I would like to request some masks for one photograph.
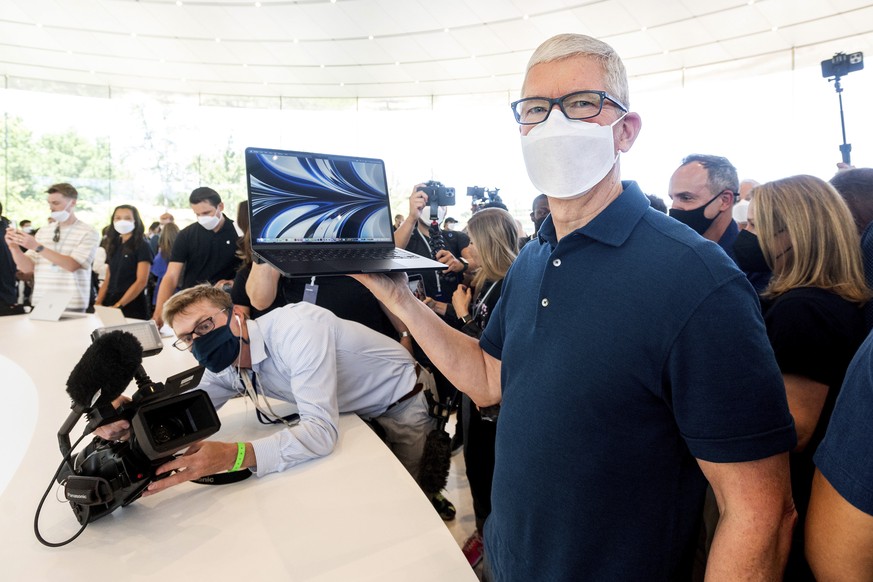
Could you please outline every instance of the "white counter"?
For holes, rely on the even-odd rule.
[[[61,549],[42,546],[33,535],[33,519],[37,503],[60,461],[56,433],[69,412],[70,401],[65,391],[67,377],[90,343],[90,331],[101,325],[96,317],[56,322],[34,322],[24,316],[0,317],[0,384],[5,403],[0,412],[0,435],[4,450],[0,471],[0,560],[3,580],[188,579],[192,578],[222,580],[247,576],[299,581],[472,581],[476,579],[454,539],[407,472],[369,428],[354,415],[342,415],[337,449],[330,456],[263,478],[252,477],[238,484],[216,486],[185,484],[134,503],[90,524],[80,537]],[[219,411],[223,429],[213,439],[231,441],[249,439],[277,429],[259,424],[248,401],[236,398]],[[63,541],[78,530],[79,525],[55,484],[39,519],[42,536],[51,541]],[[195,365],[192,355],[172,349],[169,339],[162,353],[142,362],[154,382]],[[73,441],[81,434],[81,424],[70,434]]]

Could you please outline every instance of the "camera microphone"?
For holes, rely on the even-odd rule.
[[[72,371],[67,381],[67,392],[73,401],[75,407],[85,410],[95,407],[109,404],[123,393],[139,369],[142,361],[143,348],[138,339],[128,332],[116,331],[98,337],[88,348]]]

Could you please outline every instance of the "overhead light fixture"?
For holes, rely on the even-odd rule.
[[[445,33],[449,33],[450,31],[450,29],[448,28],[444,28],[443,32]]]
[[[777,26],[773,26],[771,30],[774,32],[778,31],[779,27]]]
[[[344,82],[340,82],[339,85],[341,87],[343,87],[344,86]]]
[[[261,2],[255,2],[254,5],[256,8],[260,8],[262,6]]]
[[[175,6],[183,6],[183,2],[180,0],[176,0],[175,4],[177,5]]]
[[[647,27],[646,26],[642,26],[644,27],[641,27],[640,32],[645,32],[647,31]]]
[[[373,35],[369,35],[367,39],[371,41],[374,40],[374,36]]]
[[[395,61],[395,66],[399,66],[400,65],[400,61]]]
[[[221,42],[221,38],[216,37],[215,40],[216,43],[220,43]]]
[[[323,69],[325,68],[325,65],[324,64],[320,64],[320,68]]]
[[[529,19],[529,15],[528,14],[524,14],[523,17],[524,20],[528,20]]]

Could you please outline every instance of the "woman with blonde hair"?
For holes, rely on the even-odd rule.
[[[803,556],[803,526],[808,506],[814,469],[813,456],[824,435],[848,365],[864,338],[864,330],[860,307],[871,298],[871,293],[865,282],[857,230],[847,205],[831,185],[813,176],[799,175],[763,184],[753,190],[748,215],[749,231],[757,235],[763,257],[774,274],[762,296],[762,305],[767,332],[784,380],[790,410],[795,422],[798,442],[790,457],[792,487],[798,518],[785,580],[815,580]]]
[[[474,213],[468,222],[466,229],[471,241],[470,248],[478,268],[472,280],[471,288],[460,284],[452,298],[452,306],[447,310],[449,317],[454,314],[462,331],[474,337],[480,336],[500,296],[504,277],[518,254],[519,240],[515,221],[507,211],[497,208],[487,208]],[[472,496],[476,525],[476,530],[464,544],[463,551],[472,567],[482,560],[484,550],[482,534],[484,522],[491,510],[490,499],[494,465],[494,453],[497,417],[500,406],[488,407],[480,411],[467,396],[462,395],[462,411],[465,463]]]

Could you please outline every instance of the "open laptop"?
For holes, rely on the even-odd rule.
[[[385,169],[383,160],[248,147],[245,152],[252,250],[287,277],[444,269],[443,263],[395,248]]]
[[[57,321],[70,319],[83,318],[89,315],[83,312],[65,311],[71,301],[74,295],[73,291],[65,292],[60,291],[58,292],[49,292],[44,294],[38,304],[34,306],[29,315],[30,319],[45,321]]]
[[[95,305],[94,309],[102,324],[107,327],[124,325],[128,322],[121,309],[113,307],[99,305]]]

